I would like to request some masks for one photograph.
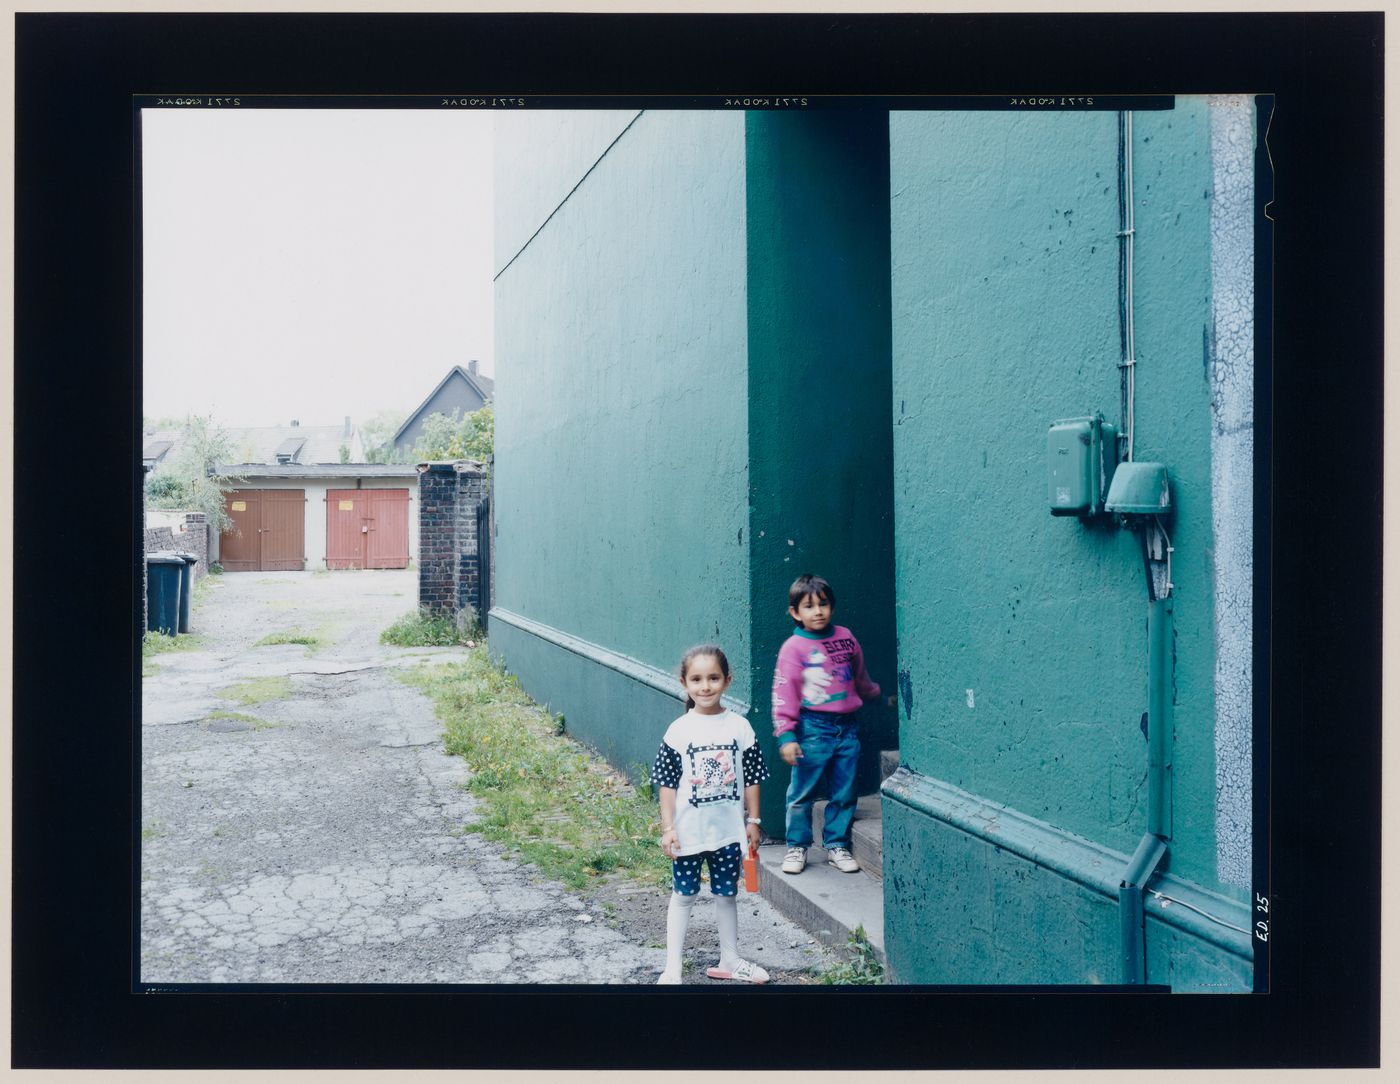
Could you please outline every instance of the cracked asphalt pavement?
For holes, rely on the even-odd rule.
[[[378,643],[379,632],[416,605],[416,571],[241,573],[214,577],[191,622],[199,647],[157,656],[158,672],[142,680],[142,772],[140,978],[146,984],[277,983],[653,983],[664,962],[666,892],[609,881],[590,893],[575,893],[462,828],[476,815],[461,758],[446,755],[430,701],[395,676],[400,668],[443,663],[464,653],[461,648],[401,648]],[[776,981],[803,982],[825,961],[824,951],[760,898],[741,895],[740,949],[769,969]],[[700,904],[688,940],[686,981],[702,983],[714,946],[712,907]],[[295,629],[318,632],[324,645],[254,645],[265,635]],[[244,682],[269,699],[243,704],[229,687]]]

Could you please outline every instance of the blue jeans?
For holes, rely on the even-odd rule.
[[[845,714],[817,712],[803,709],[800,713],[796,733],[803,754],[792,768],[786,799],[786,842],[789,847],[807,847],[813,842],[811,812],[812,804],[824,779],[829,800],[825,810],[823,830],[823,847],[829,850],[834,847],[850,848],[852,823],[856,802],[855,784],[859,752],[858,711]]]

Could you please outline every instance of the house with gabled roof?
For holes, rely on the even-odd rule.
[[[481,374],[478,361],[472,359],[464,369],[460,364],[453,367],[419,406],[405,420],[392,438],[393,447],[404,456],[410,456],[417,444],[425,421],[431,414],[440,413],[450,417],[455,411],[461,416],[477,411],[491,399],[494,393],[494,380]]]

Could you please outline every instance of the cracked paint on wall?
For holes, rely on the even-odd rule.
[[[1209,339],[1216,646],[1215,684],[1216,807],[1217,874],[1223,883],[1248,886],[1252,852],[1252,593],[1254,298],[1253,255],[1255,119],[1251,98],[1241,95],[1210,97],[1210,140],[1214,175],[1211,206],[1212,322]]]

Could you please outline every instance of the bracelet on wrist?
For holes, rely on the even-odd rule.
[[[761,825],[761,818],[751,816],[746,818],[746,824]]]

